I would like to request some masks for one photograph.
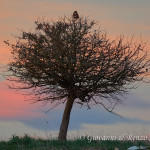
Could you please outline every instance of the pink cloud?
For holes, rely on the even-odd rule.
[[[107,30],[111,37],[112,36],[118,36],[121,34],[126,34],[124,35],[130,37],[134,34],[136,34],[138,38],[141,34],[143,40],[148,41],[149,41],[150,37],[148,32],[150,27],[140,20],[141,19],[139,16],[139,24],[135,23],[134,20],[130,22],[122,22],[120,18],[116,18],[119,14],[118,15],[118,10],[120,10],[120,16],[127,18],[130,14],[133,17],[138,14],[137,11],[142,9],[142,13],[144,11],[148,16],[149,10],[145,10],[144,8],[134,7],[134,8],[130,6],[127,12],[126,7],[120,6],[120,7],[113,5],[114,6],[107,5],[102,3],[101,5],[97,5],[97,3],[74,2],[48,1],[26,1],[14,0],[12,1],[6,0],[1,3],[0,8],[1,13],[0,14],[1,23],[0,30],[1,35],[0,36],[0,63],[7,63],[9,58],[10,53],[8,49],[4,44],[3,41],[8,39],[8,40],[12,41],[15,39],[10,39],[10,35],[13,34],[18,34],[17,28],[24,29],[28,31],[34,29],[34,21],[39,17],[44,17],[48,20],[55,19],[59,17],[60,16],[69,15],[70,16],[74,10],[78,10],[78,11],[80,15],[91,16],[89,17],[100,21],[99,24],[102,25],[102,28]],[[150,47],[150,42],[149,44],[149,49]]]
[[[0,119],[11,119],[15,118],[26,119],[37,118],[45,116],[45,112],[54,106],[50,103],[47,103],[47,105],[43,105],[41,102],[32,104],[30,100],[29,102],[30,97],[22,94],[25,94],[25,91],[16,91],[12,89],[9,89],[7,84],[11,85],[11,82],[5,81],[1,82],[0,83]],[[55,108],[56,111],[61,109],[65,106],[64,105],[60,105]],[[16,85],[15,82],[14,85]]]
[[[1,103],[0,107],[0,118],[4,119],[5,118],[24,118],[41,117],[42,115],[42,113],[40,113],[37,111],[37,107],[29,102],[30,101],[25,101],[25,97],[20,93],[16,93],[14,90],[10,90],[7,86],[3,84],[5,82],[1,83],[0,84],[0,99]]]

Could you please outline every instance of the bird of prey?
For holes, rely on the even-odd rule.
[[[78,19],[79,17],[78,12],[76,11],[73,12],[73,17],[74,19]]]

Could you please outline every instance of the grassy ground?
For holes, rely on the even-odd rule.
[[[150,149],[150,141],[133,141],[135,142],[127,141],[93,141],[89,142],[89,140],[85,139],[83,140],[79,139],[66,141],[62,142],[58,142],[57,140],[48,140],[31,138],[30,136],[26,135],[23,137],[14,136],[8,141],[1,141],[0,144],[0,150],[114,150],[115,146],[119,148],[119,150],[125,150],[131,146],[135,146],[134,145],[138,146],[142,145],[144,146],[148,146],[148,149]]]

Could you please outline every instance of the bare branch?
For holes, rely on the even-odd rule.
[[[9,62],[8,67],[8,71],[12,73],[8,75],[8,80],[15,82],[20,83],[23,87],[14,85],[10,88],[17,90],[29,90],[31,94],[35,96],[32,100],[34,103],[39,101],[46,102],[52,102],[60,100],[65,99],[69,96],[74,99],[78,99],[77,104],[83,105],[90,109],[94,104],[100,104],[108,111],[112,113],[116,105],[121,102],[120,97],[128,93],[129,90],[135,88],[142,82],[147,82],[145,77],[150,74],[150,61],[148,57],[148,51],[145,50],[145,42],[134,43],[132,39],[125,42],[123,35],[114,40],[110,40],[107,35],[100,29],[95,29],[94,26],[97,22],[82,17],[75,20],[72,18],[63,17],[56,21],[52,21],[50,22],[40,19],[35,22],[35,32],[26,32],[20,29],[21,35],[15,37],[17,40],[15,44],[11,44],[8,40],[4,42],[12,48],[12,53],[13,61]],[[110,102],[110,106],[105,106],[101,101],[101,99]],[[98,101],[93,100],[94,96],[100,97]]]

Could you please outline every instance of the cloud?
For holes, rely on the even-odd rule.
[[[88,124],[82,124],[82,132],[86,133],[86,135],[95,135],[99,136],[110,135],[124,135],[122,134],[131,135],[138,135],[136,136],[144,135],[148,135],[150,133],[150,129],[148,124],[144,125],[139,123],[131,123],[133,124],[127,123],[117,123],[114,125],[110,124],[106,125],[102,125],[98,124],[100,125]]]
[[[23,135],[27,134],[34,137],[35,138],[39,137],[42,138],[49,138],[46,135],[45,131],[44,131],[30,127],[20,122],[16,121],[0,121],[0,136],[1,134],[0,141],[11,139],[10,138],[14,135],[21,136],[25,136]]]
[[[44,107],[42,103],[31,104],[30,101],[25,101],[31,98],[23,94],[28,94],[24,91],[17,91],[7,88],[9,87],[5,84],[11,84],[6,81],[4,79],[4,81],[0,83],[0,93],[1,97],[0,98],[1,103],[0,116],[0,121],[18,121],[24,124],[33,128],[41,130],[45,130],[44,126],[45,127],[48,121],[48,125],[54,130],[59,128],[62,117],[62,114],[64,109],[64,105],[58,106],[57,108],[53,109],[47,113],[44,112],[48,110],[51,108],[51,104],[49,103],[45,106]]]
[[[124,105],[121,106],[116,108],[116,112],[125,117],[131,119],[137,119],[143,121],[147,121],[149,122],[150,120],[148,116],[147,118],[147,114],[150,114],[150,110],[149,107],[150,109],[149,92],[149,84],[144,84],[143,82],[143,85],[142,85],[137,89],[133,91],[132,89],[132,94],[127,95],[125,102],[124,100]]]
[[[81,128],[76,130],[76,129],[69,130],[68,133],[68,139],[74,138],[78,138],[81,136],[118,136],[129,135],[142,136],[150,135],[150,130],[149,125],[138,124],[131,123],[133,124],[123,123],[117,123],[114,125],[110,125],[112,124],[105,125],[85,124],[81,124]],[[57,138],[58,136],[58,130],[53,130],[46,128],[43,129],[45,130],[36,129],[23,123],[19,121],[0,121],[0,132],[1,138],[0,136],[0,141],[5,140],[7,140],[13,136],[11,135],[24,136],[24,134],[27,134],[35,138],[39,137],[48,139],[49,138]]]
[[[26,31],[32,31],[34,28],[34,21],[39,17],[44,17],[48,20],[55,19],[63,15],[70,16],[74,10],[78,10],[80,15],[89,16],[94,19],[98,20],[102,27],[106,29],[110,36],[118,36],[122,34],[129,37],[134,34],[138,38],[141,36],[143,40],[149,41],[150,36],[149,29],[149,23],[150,25],[149,16],[149,10],[146,5],[138,1],[135,6],[135,1],[131,2],[123,2],[115,1],[117,2],[111,2],[110,0],[106,2],[102,0],[100,1],[94,0],[96,1],[87,1],[86,3],[83,1],[75,1],[77,2],[71,1],[50,1],[44,0],[46,1],[37,0],[39,1],[31,0],[33,1],[25,0],[20,1],[18,0],[14,0],[12,1],[6,0],[1,3],[0,10],[1,11],[0,16],[0,24],[1,22],[0,31],[1,35],[0,36],[0,63],[7,63],[10,56],[9,48],[2,42],[7,39],[13,42],[16,40],[10,36],[13,34],[20,34],[17,29],[23,29]],[[150,48],[150,42],[148,46]]]
[[[10,119],[15,118],[13,119],[20,118],[25,118],[23,119],[29,118],[27,119],[31,118],[42,117],[42,113],[38,112],[36,107],[35,105],[31,105],[29,102],[25,101],[25,96],[20,93],[16,93],[14,90],[10,90],[4,83],[5,82],[1,82],[0,85],[1,104],[0,115],[0,119]]]
[[[109,113],[100,106],[100,107],[96,106],[89,110],[87,110],[84,108],[80,108],[75,105],[73,108],[71,115],[69,129],[72,130],[81,128],[81,124],[96,124],[107,125],[109,124],[114,125],[117,123],[140,123],[144,125],[146,124],[150,124],[150,119],[146,115],[150,113],[149,106],[150,108],[150,103],[147,99],[142,97],[138,97],[138,95],[133,93],[133,94],[128,95],[126,100],[122,100],[124,101],[124,105],[118,106],[115,110],[116,112],[124,117],[123,119],[118,116]],[[46,123],[47,122],[49,123],[48,124],[51,128],[51,130],[58,130],[62,119],[62,115],[64,110],[64,105],[60,106],[59,107],[52,110],[45,114],[43,110],[48,110],[50,107],[49,103],[46,107],[42,107],[42,105],[41,104],[37,105],[33,105],[29,104],[29,101],[25,101],[24,102],[25,98],[21,93],[22,92],[17,93],[13,90],[9,90],[5,85],[1,84],[0,89],[1,101],[0,120],[13,120],[17,121],[18,120],[23,123],[34,128],[42,130]],[[141,92],[142,94],[142,90],[146,92],[144,87],[141,87]]]

